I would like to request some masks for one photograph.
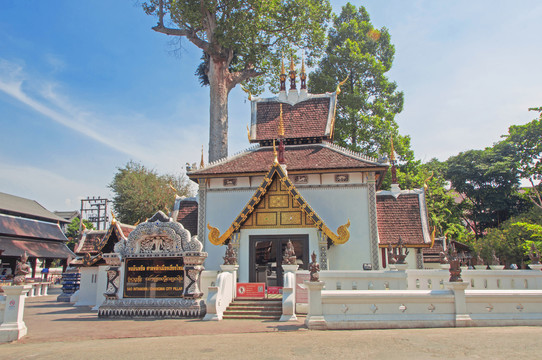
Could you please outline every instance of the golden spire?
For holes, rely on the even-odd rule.
[[[273,149],[274,159],[274,163],[276,164],[278,163],[278,159],[277,155],[278,157],[277,151],[275,145],[275,139],[273,139]]]
[[[284,55],[282,52],[281,61],[281,72],[279,76],[280,80],[280,91],[286,91],[285,83],[286,79],[286,74],[284,64]]]
[[[284,128],[283,115],[283,111],[282,102],[280,105],[280,116],[278,130],[278,135],[282,137],[284,136]]]
[[[337,85],[336,92],[338,96],[341,92],[340,87],[344,85],[345,84],[349,77],[349,75],[347,75],[347,77]]]
[[[295,72],[295,68],[293,54],[291,56],[290,71],[291,72]]]
[[[249,143],[251,140],[250,136],[250,132],[248,124],[247,125],[247,135]]]
[[[204,168],[204,148],[202,144],[201,156],[200,167],[200,169]]]
[[[112,218],[111,223],[112,225],[116,223],[116,218],[112,210],[111,209],[111,214]]]
[[[301,73],[305,73],[305,66],[304,59],[304,55],[303,53],[302,60],[302,64]]]
[[[307,77],[305,71],[304,55],[303,53],[302,60],[302,66],[300,76],[300,88],[301,90],[305,90],[306,88],[306,79]]]

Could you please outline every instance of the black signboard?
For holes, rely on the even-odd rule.
[[[132,259],[126,259],[125,266],[124,298],[178,298],[182,297],[183,289],[183,258],[134,258]]]

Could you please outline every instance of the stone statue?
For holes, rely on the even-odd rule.
[[[393,248],[391,244],[388,245],[388,263],[391,264],[405,264],[405,260],[408,254],[409,254],[409,250],[405,248],[403,244],[402,237],[399,237],[399,240],[396,246],[394,247]]]
[[[310,277],[310,281],[313,282],[318,282],[319,280],[319,276],[320,266],[318,262],[316,260],[316,254],[313,250],[313,253],[311,254],[311,258],[312,262],[309,265]]]
[[[496,255],[495,250],[493,250],[492,253],[492,261],[491,265],[500,265],[500,260]]]
[[[15,274],[13,281],[14,286],[15,285],[21,285],[25,283],[26,275],[30,273],[31,271],[31,267],[27,264],[28,258],[26,251],[16,263]]]
[[[395,256],[393,248],[391,244],[390,245],[389,243],[387,252],[388,258],[388,263],[391,264],[395,264],[397,262]]]
[[[540,264],[540,254],[535,245],[533,241],[531,244],[529,256],[531,261],[531,264]]]
[[[232,242],[228,243],[225,254],[224,258],[223,256],[224,261],[224,265],[237,265],[237,256],[235,250],[232,245],[231,243]]]
[[[449,259],[447,255],[444,251],[441,251],[439,254],[439,263],[442,264],[449,264]]]
[[[296,257],[294,248],[292,243],[289,239],[284,252],[282,264],[285,265],[296,265]]]
[[[450,266],[449,270],[450,274],[449,282],[461,282],[463,281],[461,277],[461,269],[460,264],[461,262],[454,244],[453,243],[450,245],[449,252]]]

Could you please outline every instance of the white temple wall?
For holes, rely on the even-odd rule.
[[[81,275],[80,282],[80,286],[78,295],[78,300],[73,306],[96,306],[96,298],[98,278],[98,269],[97,265],[92,267],[81,267],[80,270]]]
[[[348,187],[335,186],[331,187],[313,188],[298,187],[299,191],[320,217],[333,232],[336,232],[338,227],[345,224],[349,219],[351,224],[349,228],[350,238],[345,244],[331,246],[327,253],[329,270],[353,270],[362,269],[363,263],[371,263],[371,251],[369,225],[368,192],[368,187],[364,186]]]
[[[249,189],[241,190],[208,191],[206,205],[206,217],[204,226],[205,232],[202,236],[198,235],[198,239],[204,244],[204,251],[209,254],[204,264],[206,270],[220,270],[220,266],[223,262],[223,257],[225,253],[225,247],[211,244],[208,239],[208,231],[207,224],[218,228],[221,234],[224,233],[239,214],[252,196],[254,191]]]

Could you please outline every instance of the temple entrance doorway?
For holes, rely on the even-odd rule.
[[[309,242],[308,235],[253,235],[249,236],[249,255],[250,259],[249,264],[249,281],[265,283],[266,287],[283,286],[283,282],[282,259],[288,240],[291,240],[294,247],[299,269],[303,269],[308,270],[309,258]]]

